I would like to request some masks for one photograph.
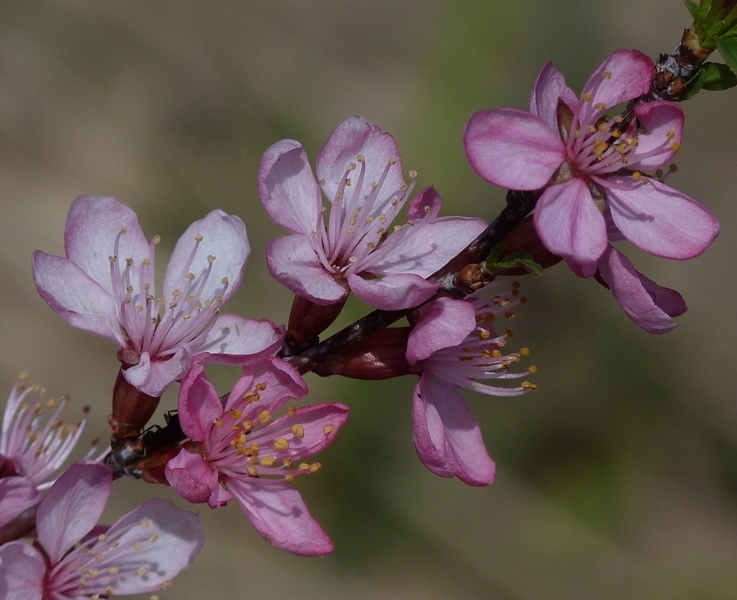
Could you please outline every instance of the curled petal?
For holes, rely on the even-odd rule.
[[[177,456],[167,462],[165,469],[167,481],[178,494],[191,503],[200,503],[209,502],[211,507],[214,508],[225,503],[218,492],[221,491],[227,493],[228,499],[233,496],[224,491],[219,484],[217,470],[213,468],[198,454],[182,449]]]
[[[607,244],[606,226],[604,218],[592,198],[586,182],[578,177],[561,184],[552,186],[543,193],[538,202],[534,215],[535,226],[542,242],[549,251],[564,258],[572,270],[582,277],[590,277],[595,273],[597,261],[606,248]]]
[[[529,112],[541,118],[553,132],[558,130],[557,112],[559,99],[563,101],[573,113],[580,103],[574,92],[566,86],[564,76],[549,62],[542,69],[533,88],[529,106]]]
[[[272,545],[299,555],[312,556],[324,555],[332,552],[334,546],[330,538],[308,511],[298,491],[288,483],[271,480],[260,480],[246,481],[233,479],[229,483],[230,489],[254,527]]]
[[[709,211],[687,196],[653,179],[616,176],[608,177],[606,191],[612,218],[617,227],[627,239],[640,248],[653,255],[674,259],[689,259],[699,255],[709,246],[719,233],[719,223]]]
[[[672,159],[681,144],[684,119],[683,111],[676,103],[665,101],[654,101],[640,104],[635,107],[635,112],[639,124],[636,147],[627,168],[631,170],[641,169],[646,170],[660,167]]]
[[[317,229],[318,219],[322,218],[321,211],[322,202],[319,188],[312,172],[305,152],[300,143],[293,140],[282,140],[271,146],[264,154],[261,160],[258,176],[258,183],[261,202],[267,212],[275,222],[286,228],[289,232],[309,235]]]
[[[186,374],[192,364],[192,354],[190,349],[187,345],[181,344],[170,357],[153,360],[148,352],[143,352],[138,363],[123,370],[122,374],[129,383],[147,395],[158,398],[173,382],[178,380]]]
[[[210,428],[223,411],[223,406],[214,387],[205,374],[203,364],[197,363],[191,369],[181,383],[178,398],[178,414],[183,432],[192,440],[200,442],[205,440]]]
[[[421,316],[411,331],[408,339],[406,356],[409,363],[413,365],[419,361],[429,357],[438,350],[459,345],[476,327],[476,319],[474,306],[469,302],[447,298],[440,298],[422,309]]]
[[[514,109],[481,110],[473,115],[466,126],[464,133],[464,146],[467,158],[472,167],[481,177],[498,186],[519,190],[535,190],[543,187],[561,164],[566,156],[565,147],[556,130],[551,129],[540,117]]]
[[[434,218],[438,215],[442,205],[442,198],[432,185],[415,195],[408,206],[407,213],[407,221],[418,220],[424,218]]]
[[[232,389],[225,404],[225,411],[229,410],[244,397],[246,393],[254,391],[255,385],[261,388],[258,392],[259,401],[250,405],[256,413],[266,410],[273,412],[285,404],[288,400],[302,398],[307,394],[308,390],[303,378],[297,370],[284,360],[277,358],[271,358],[255,364],[244,366],[242,375]]]
[[[495,465],[487,453],[478,424],[473,417],[465,401],[454,387],[429,375],[423,374],[415,390],[412,409],[413,423],[413,437],[418,457],[430,471],[440,476],[449,477],[455,476],[468,485],[489,485],[494,479]]]
[[[679,293],[674,290],[659,286],[638,272],[625,256],[610,246],[599,261],[599,270],[621,308],[633,322],[646,331],[656,334],[666,333],[677,326],[672,319],[686,311],[686,305]]]

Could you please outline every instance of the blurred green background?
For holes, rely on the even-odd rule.
[[[7,394],[17,373],[25,368],[53,394],[70,393],[74,402],[69,419],[86,403],[93,407],[89,436],[105,436],[110,393],[117,369],[113,346],[68,327],[36,296],[29,259],[35,247],[62,255],[65,214],[78,193],[112,195],[134,207],[148,236],[161,233],[160,265],[187,224],[217,207],[244,218],[253,248],[244,284],[230,310],[284,323],[292,299],[266,273],[263,247],[279,230],[267,218],[258,201],[255,181],[260,153],[285,136],[302,141],[313,159],[334,127],[350,114],[361,114],[396,136],[406,169],[417,169],[421,185],[435,184],[446,200],[444,213],[493,218],[502,207],[505,193],[484,183],[466,166],[460,138],[466,119],[480,107],[525,107],[538,70],[551,59],[576,91],[610,51],[635,47],[654,57],[673,48],[689,23],[686,9],[677,0],[599,2],[443,1],[101,2],[24,2],[0,4],[0,307],[0,389]],[[379,599],[729,599],[737,597],[737,404],[730,380],[735,358],[735,216],[735,92],[703,93],[686,104],[687,126],[677,174],[668,182],[705,203],[722,222],[722,235],[703,257],[681,264],[630,253],[637,266],[658,283],[680,290],[690,306],[676,331],[661,338],[645,334],[628,321],[607,291],[558,267],[536,281],[522,281],[529,302],[514,318],[515,343],[531,347],[539,392],[520,398],[469,398],[499,472],[493,486],[479,490],[433,476],[418,463],[411,443],[410,400],[414,378],[376,384],[309,377],[310,401],[340,400],[352,405],[352,418],[333,446],[319,456],[324,470],[297,483],[312,511],[336,541],[336,553],[324,559],[300,559],[273,549],[258,537],[236,505],[215,511],[200,507],[208,536],[203,554],[161,597],[189,600],[220,596]],[[110,520],[155,493],[173,494],[132,480],[117,483],[107,513]],[[364,313],[353,303],[341,324]],[[235,373],[221,369],[222,391]],[[173,393],[161,406],[174,407]]]

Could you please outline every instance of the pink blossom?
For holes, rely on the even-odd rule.
[[[507,342],[507,334],[496,335],[492,325],[498,316],[506,314],[515,302],[504,295],[460,300],[441,298],[423,308],[419,319],[409,335],[406,357],[420,377],[414,393],[412,410],[414,443],[419,458],[431,472],[444,477],[455,476],[470,485],[489,485],[494,479],[495,465],[488,454],[478,425],[457,388],[464,388],[494,396],[517,396],[536,388],[526,381],[517,387],[506,387],[487,384],[483,380],[505,380],[523,377],[534,370],[513,374],[509,368],[528,352],[503,354],[502,350]]]
[[[442,200],[433,188],[425,189],[411,200],[405,224],[389,228],[411,194],[418,174],[410,170],[410,185],[404,181],[400,155],[394,138],[363,118],[351,117],[336,128],[319,154],[316,165],[317,181],[313,175],[305,152],[299,141],[283,140],[270,147],[263,156],[258,177],[261,202],[274,221],[287,229],[292,234],[272,240],[267,246],[267,263],[272,276],[296,294],[322,305],[340,302],[352,291],[361,300],[374,307],[387,310],[402,309],[418,305],[432,296],[439,286],[425,280],[464,248],[485,228],[485,223],[477,219],[455,217],[437,218]],[[325,223],[321,189],[330,203],[330,216]]]
[[[185,567],[191,564],[201,548],[204,540],[203,528],[197,516],[174,506],[171,502],[161,499],[150,500],[127,514],[110,527],[96,527],[111,491],[112,474],[104,465],[91,463],[77,463],[65,472],[50,489],[39,505],[36,525],[38,540],[33,546],[19,540],[0,546],[0,597],[28,600],[78,600],[145,593],[163,589]]]
[[[535,224],[540,238],[550,251],[562,257],[573,271],[581,277],[590,277],[596,273],[611,241],[624,238],[650,254],[673,259],[689,259],[703,252],[717,236],[719,229],[716,219],[700,204],[643,172],[666,165],[677,151],[682,139],[683,113],[677,105],[664,101],[634,104],[624,114],[609,118],[604,113],[619,104],[638,98],[649,90],[654,70],[653,62],[636,50],[621,50],[611,55],[586,82],[580,99],[566,86],[563,76],[550,63],[543,68],[533,90],[528,113],[512,109],[482,110],[472,117],[465,130],[464,143],[468,159],[478,174],[494,184],[517,190],[543,190],[535,209]]]
[[[322,555],[332,551],[333,543],[308,511],[299,493],[292,485],[295,476],[318,471],[321,464],[299,462],[329,445],[347,418],[348,407],[335,403],[288,409],[286,415],[275,419],[272,414],[293,398],[300,398],[307,393],[307,387],[298,372],[283,360],[274,358],[243,369],[243,373],[223,405],[201,365],[195,366],[183,381],[179,396],[179,417],[183,431],[191,440],[166,466],[166,478],[177,492],[191,502],[207,502],[213,508],[224,505],[234,496],[253,525],[266,540],[277,547],[302,555]]]
[[[164,276],[163,296],[157,296],[154,275],[154,249],[160,238],[146,240],[134,211],[111,197],[79,196],[71,207],[65,230],[66,259],[37,250],[33,257],[34,276],[39,293],[55,312],[75,327],[104,337],[120,347],[119,357],[124,367],[123,374],[128,382],[149,396],[159,397],[170,384],[184,375],[194,361],[239,364],[271,354],[281,341],[283,332],[267,320],[246,319],[232,314],[219,314],[222,307],[239,288],[249,249],[245,228],[241,220],[217,210],[191,225],[178,241]]]
[[[61,413],[68,400],[65,396],[58,401],[52,399],[44,400],[44,390],[37,385],[27,386],[26,376],[22,375],[16,382],[10,395],[4,415],[0,440],[0,528],[38,502],[41,492],[49,488],[55,481],[53,476],[67,460],[85,428],[89,409],[85,409],[81,421],[73,426],[65,425],[60,419]],[[87,453],[88,458],[94,450],[94,447]]]

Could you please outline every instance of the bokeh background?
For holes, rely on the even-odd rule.
[[[467,118],[481,107],[524,107],[541,65],[552,59],[575,90],[613,49],[636,47],[653,57],[673,49],[689,20],[685,7],[673,0],[598,2],[564,0],[549,2],[280,0],[231,2],[25,1],[0,3],[0,390],[6,395],[19,371],[27,370],[54,395],[72,395],[71,420],[85,403],[93,407],[88,438],[107,435],[105,421],[117,368],[113,346],[68,327],[36,296],[29,259],[35,247],[61,255],[65,215],[77,194],[113,195],[136,209],[147,235],[161,234],[160,265],[187,224],[217,207],[244,218],[253,248],[244,284],[231,310],[284,323],[292,298],[267,275],[262,248],[279,233],[259,205],[255,181],[260,154],[273,142],[288,137],[302,141],[313,159],[334,127],[347,116],[360,113],[396,136],[406,168],[418,170],[421,185],[434,183],[446,200],[445,213],[493,218],[504,204],[504,192],[487,185],[466,166],[460,137]],[[735,327],[735,92],[703,93],[687,103],[686,135],[672,184],[704,202],[722,222],[722,235],[705,255],[685,264],[630,253],[639,268],[660,283],[682,291],[690,307],[674,333],[652,337],[631,324],[605,290],[558,267],[522,287],[530,302],[514,318],[515,342],[531,347],[540,391],[519,399],[469,398],[499,470],[494,485],[479,490],[433,476],[418,463],[411,442],[410,399],[412,378],[376,384],[309,377],[312,401],[340,400],[352,405],[352,418],[333,446],[320,456],[324,470],[297,482],[310,508],[337,542],[333,556],[302,560],[274,549],[261,540],[235,505],[215,511],[200,506],[208,537],[200,558],[161,597],[189,600],[220,596],[379,599],[729,599],[737,597],[737,404],[734,391]],[[133,480],[117,482],[107,514],[110,520],[154,494],[174,495]],[[351,303],[342,325],[366,310]],[[225,390],[233,371],[216,372]],[[172,409],[176,398],[170,393],[161,406]]]

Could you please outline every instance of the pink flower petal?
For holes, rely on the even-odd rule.
[[[51,255],[36,249],[33,255],[33,274],[38,292],[47,304],[60,316],[71,325],[81,330],[101,336],[122,348],[126,343],[121,333],[115,305],[110,294],[69,259]]]
[[[586,182],[578,177],[561,184],[552,186],[543,193],[538,202],[534,215],[535,226],[542,242],[549,251],[564,258],[571,268],[581,277],[590,277],[595,273],[597,261],[607,247],[606,226],[604,218],[592,198]]]
[[[414,196],[407,208],[407,221],[417,220],[424,218],[436,218],[442,206],[442,198],[433,186],[426,188]]]
[[[578,107],[579,101],[574,92],[566,86],[564,76],[549,62],[542,69],[533,88],[529,105],[529,112],[541,118],[547,125],[551,131],[558,131],[558,122],[557,118],[558,102],[562,99],[572,112]]]
[[[305,236],[293,235],[273,239],[267,244],[266,253],[267,266],[272,276],[280,283],[295,293],[309,299],[318,304],[331,304],[337,302],[346,296],[348,292],[331,274],[327,272],[318,259],[312,246],[311,238]]]
[[[394,274],[378,279],[365,279],[358,275],[349,275],[347,280],[351,290],[356,297],[370,306],[383,310],[401,310],[417,306],[432,297],[439,288],[439,284],[429,282],[419,275],[407,274]]]
[[[317,229],[318,221],[322,216],[321,210],[322,202],[319,189],[302,145],[293,140],[282,140],[271,146],[262,156],[258,177],[258,183],[261,202],[267,212],[273,220],[291,232],[309,235]]]
[[[641,169],[646,170],[661,167],[673,158],[678,149],[681,142],[684,119],[683,111],[676,103],[664,101],[654,101],[636,105],[635,112],[639,125],[637,139],[638,143],[627,166],[631,170]]]
[[[255,364],[244,366],[243,375],[236,383],[231,391],[225,404],[226,412],[247,393],[257,385],[263,388],[259,392],[259,401],[250,405],[257,414],[265,409],[273,413],[291,399],[299,399],[306,395],[308,391],[306,384],[298,371],[284,360],[277,358],[271,358]]]
[[[160,397],[166,389],[170,387],[172,383],[185,375],[192,365],[192,353],[188,345],[181,343],[171,356],[164,358],[157,358],[153,360],[148,352],[143,352],[140,356],[138,364],[124,369],[121,373],[130,384],[149,396]]]
[[[603,104],[602,108],[594,108],[595,114],[602,113],[616,105],[642,95],[649,91],[655,67],[649,57],[637,50],[618,50],[608,57],[589,78],[582,91],[582,100],[587,94],[591,97],[590,101],[592,105]],[[593,122],[590,117],[589,122]]]
[[[218,492],[221,487],[218,480],[218,471],[213,468],[198,454],[182,449],[177,456],[167,462],[165,469],[166,479],[171,486],[178,494],[191,503],[201,503],[208,502],[214,496],[219,496]],[[216,502],[212,508],[216,507],[223,502]]]
[[[205,440],[212,425],[223,412],[223,406],[214,387],[204,373],[204,366],[198,363],[193,366],[181,383],[178,398],[178,414],[183,432],[192,440],[200,442]]]
[[[676,324],[672,318],[685,312],[686,305],[682,297],[675,290],[661,287],[639,273],[625,256],[610,246],[599,262],[600,272],[620,306],[630,319],[647,332],[658,334],[665,333],[675,328]]]
[[[135,270],[149,254],[149,243],[142,230],[135,214],[128,206],[110,197],[80,196],[73,203],[68,216],[65,232],[65,245],[67,257],[78,266],[109,293],[113,293],[110,271],[109,257],[115,254],[115,241],[123,228],[127,232],[119,237],[118,260],[124,263],[126,259],[132,258]],[[130,278],[136,280],[135,275]]]
[[[40,496],[34,483],[28,477],[14,476],[7,476],[0,478],[0,527],[2,527],[18,516],[37,502]]]
[[[454,475],[468,485],[488,485],[494,481],[495,465],[488,455],[481,435],[480,428],[470,412],[465,401],[454,387],[431,376],[423,374],[415,390],[412,412],[414,426],[413,435],[418,456],[430,471],[441,476],[449,477]]]
[[[6,600],[42,600],[43,594],[44,577],[46,572],[46,567],[43,556],[34,547],[27,543],[19,541],[13,541],[0,546],[0,597]]]
[[[221,314],[216,317],[216,321],[205,337],[197,340],[197,345],[193,350],[195,354],[195,360],[203,360],[208,363],[217,364],[243,364],[247,362],[254,362],[272,354],[277,350],[283,341],[284,333],[283,329],[267,319],[251,319],[232,314]]]
[[[308,511],[298,491],[288,483],[271,480],[260,480],[246,481],[230,479],[229,486],[248,518],[260,534],[272,545],[299,555],[312,556],[324,555],[332,552],[334,545],[328,536]]]
[[[220,295],[223,304],[229,300],[241,285],[242,275],[250,249],[244,223],[237,217],[228,215],[221,210],[213,210],[205,218],[191,224],[178,241],[166,270],[164,282],[164,296],[170,299],[176,289],[182,290],[185,282],[198,292],[197,296],[203,300],[213,300]],[[194,274],[195,278],[190,281],[185,277],[188,272]],[[228,282],[227,289],[223,290],[225,286],[223,282],[224,277]],[[209,256],[215,257],[211,262]],[[192,255],[196,246],[196,254]]]
[[[435,352],[442,349],[456,346],[464,341],[466,337],[476,326],[476,320],[474,306],[469,302],[447,298],[440,298],[422,309],[421,316],[411,331],[408,339],[406,355],[408,362],[412,365],[431,356]]]
[[[49,490],[39,505],[37,516],[37,530],[39,540],[52,564],[58,563],[68,550],[89,532],[97,523],[102,513],[112,488],[112,474],[108,468],[98,463],[75,463],[64,472]]]
[[[355,206],[358,211],[365,203],[366,197],[372,193],[371,182],[379,183],[384,178],[371,215],[381,214],[393,199],[403,196],[404,177],[402,171],[401,158],[396,142],[392,136],[361,117],[349,117],[334,130],[317,158],[316,169],[325,196],[332,202],[352,163],[357,166],[358,155],[363,157],[366,171],[364,175],[364,184],[361,188],[362,197]],[[388,163],[391,158],[396,160],[393,164]]]
[[[543,187],[566,157],[565,147],[556,130],[552,130],[541,118],[522,111],[511,109],[481,110],[474,114],[466,126],[464,134],[464,146],[467,157],[472,167],[481,177],[498,186],[519,190],[535,190]]]
[[[674,259],[689,259],[699,255],[712,243],[719,233],[719,224],[712,214],[689,197],[653,179],[612,176],[607,179],[607,199],[614,223],[626,238],[640,248],[653,255]]]

